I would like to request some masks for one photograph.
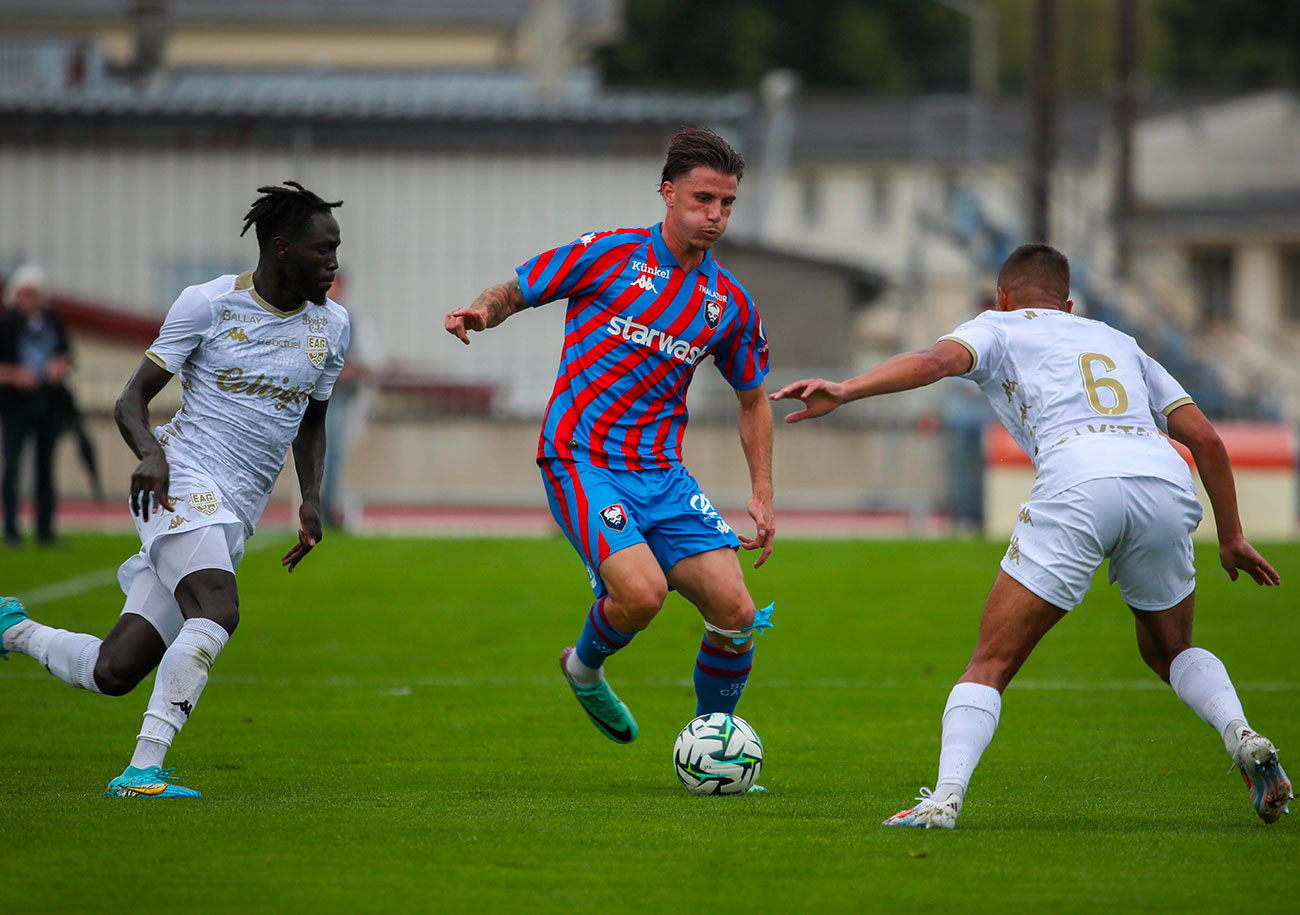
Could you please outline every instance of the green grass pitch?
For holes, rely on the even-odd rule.
[[[243,620],[168,761],[203,800],[168,802],[106,800],[98,795],[128,761],[152,679],[121,700],[85,694],[54,681],[26,657],[0,664],[3,729],[0,783],[0,905],[10,912],[282,912],[869,911],[1293,911],[1300,888],[1300,816],[1263,826],[1217,738],[1141,665],[1127,609],[1101,578],[1086,603],[1049,635],[1006,694],[1000,730],[981,762],[957,832],[888,830],[876,825],[934,782],[941,707],[974,642],[978,613],[1004,545],[991,542],[782,542],[766,568],[747,572],[756,601],[777,601],[777,628],[761,637],[750,687],[739,708],[765,742],[764,795],[695,799],[677,784],[670,761],[673,738],[694,712],[690,675],[701,626],[692,608],[674,595],[654,626],[609,664],[609,678],[640,720],[641,738],[626,748],[606,740],[588,723],[557,673],[557,654],[574,640],[590,598],[582,568],[564,541],[329,539],[290,577],[277,564],[286,535],[265,531],[240,569]],[[1265,548],[1284,578],[1280,590],[1227,581],[1212,549],[1200,550],[1198,642],[1226,661],[1254,725],[1278,743],[1294,775],[1300,775],[1299,544]],[[135,548],[129,538],[83,535],[66,552],[27,551],[3,557],[3,592],[33,595],[32,614],[58,626],[106,632],[122,599],[106,572]]]

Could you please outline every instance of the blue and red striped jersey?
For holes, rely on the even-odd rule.
[[[517,268],[522,295],[531,307],[568,297],[562,358],[539,443],[538,458],[565,458],[620,471],[681,466],[681,439],[687,422],[686,392],[697,365],[711,355],[720,373],[738,391],[760,386],[768,371],[768,351],[760,319],[749,293],[709,254],[695,270],[684,271],[663,240],[661,225],[587,234],[572,243],[538,255]]]

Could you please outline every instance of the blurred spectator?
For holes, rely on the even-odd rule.
[[[55,542],[54,522],[55,496],[53,459],[55,445],[63,423],[63,381],[71,364],[68,340],[62,320],[49,309],[45,277],[38,267],[27,265],[14,272],[5,288],[5,308],[0,317],[0,420],[3,424],[3,478],[0,493],[3,503],[5,542],[12,547],[22,543],[18,522],[18,485],[21,457],[29,436],[35,439],[36,532],[39,543],[49,545]]]
[[[352,441],[364,429],[373,375],[371,346],[372,338],[363,320],[350,307],[351,337],[343,370],[334,386],[326,416],[326,452],[322,491],[322,516],[327,525],[344,528],[355,526],[360,508],[350,499],[346,490],[346,463]],[[340,270],[336,275],[328,295],[330,299],[346,307],[346,278]]]
[[[941,408],[945,432],[946,460],[950,516],[955,530],[974,533],[983,530],[984,510],[984,428],[996,418],[984,395],[974,383],[965,379],[955,378],[944,382],[945,390]],[[993,306],[993,301],[981,301],[973,312],[977,314]]]

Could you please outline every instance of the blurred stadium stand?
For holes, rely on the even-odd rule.
[[[465,348],[442,331],[442,317],[535,253],[595,229],[655,223],[663,214],[656,187],[666,138],[684,122],[713,125],[752,159],[735,220],[717,255],[755,292],[772,341],[774,385],[811,374],[847,376],[900,349],[925,346],[968,316],[975,301],[991,292],[997,263],[1022,238],[1029,122],[1025,98],[788,96],[787,137],[772,137],[766,95],[610,90],[592,66],[593,51],[623,36],[623,9],[618,0],[286,0],[279,2],[0,0],[0,275],[29,259],[44,264],[77,335],[77,388],[101,438],[110,492],[123,489],[130,466],[108,416],[112,401],[166,308],[183,286],[252,266],[255,245],[237,233],[257,185],[292,178],[346,203],[340,214],[350,307],[365,314],[387,363],[370,433],[350,462],[351,487],[373,505],[540,506],[543,496],[532,463],[538,421],[554,380],[563,318],[562,303],[516,318]],[[1240,98],[1146,97],[1137,127],[1137,265],[1129,281],[1118,278],[1110,204],[1115,155],[1108,98],[1061,99],[1052,187],[1053,241],[1073,259],[1081,309],[1131,331],[1219,417],[1300,421],[1300,120],[1297,93],[1275,92]],[[775,446],[779,504],[791,510],[899,512],[924,527],[945,502],[939,386],[836,414],[819,428],[782,427]],[[707,367],[692,390],[687,459],[720,505],[744,505],[746,482],[730,393]],[[77,474],[64,471],[65,490],[76,497]]]

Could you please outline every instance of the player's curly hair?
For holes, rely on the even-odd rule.
[[[286,180],[283,186],[262,186],[257,189],[262,196],[253,203],[245,216],[245,221],[240,236],[244,235],[250,226],[255,226],[255,232],[259,247],[264,247],[276,236],[291,237],[303,228],[314,214],[342,206],[343,201],[328,202],[296,181]]]
[[[674,182],[697,166],[704,166],[724,175],[735,176],[739,181],[743,176],[745,161],[728,142],[710,129],[697,127],[684,127],[675,134],[670,141],[661,179],[660,188],[664,182]]]

